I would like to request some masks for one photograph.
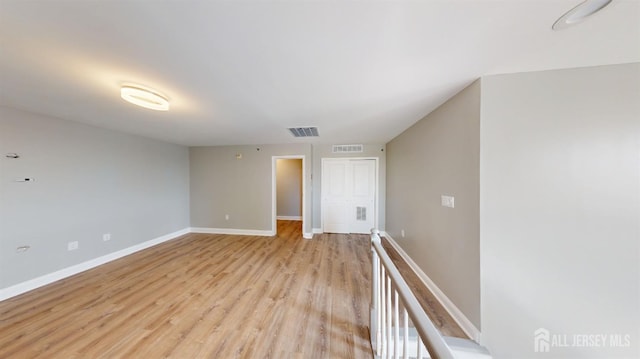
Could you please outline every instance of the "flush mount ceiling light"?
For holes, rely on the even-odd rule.
[[[133,104],[149,109],[161,111],[169,111],[169,101],[167,97],[154,90],[138,85],[130,85],[129,84],[121,86],[121,98]]]
[[[555,22],[552,27],[553,30],[559,30],[563,29],[580,22],[599,11],[608,5],[613,1],[611,0],[586,0],[581,3],[566,13]]]

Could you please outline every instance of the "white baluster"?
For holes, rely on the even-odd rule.
[[[375,326],[372,327],[372,330],[375,330],[375,351],[377,356],[381,356],[381,349],[382,349],[380,325],[381,325],[381,310],[380,293],[381,289],[380,282],[380,269],[381,265],[379,256],[374,252],[374,279],[374,297],[375,314],[371,314],[375,316]]]
[[[404,330],[403,337],[403,357],[404,359],[408,359],[409,358],[408,351],[408,338],[409,334],[408,319],[408,313],[406,309],[407,308],[403,308],[403,326]]]
[[[387,358],[391,358],[392,354],[391,350],[392,336],[393,323],[392,320],[392,309],[391,304],[392,300],[391,291],[391,279],[389,276],[387,279],[387,285],[386,287],[387,291],[386,296],[387,294],[387,341],[389,344],[387,352]]]
[[[398,293],[395,289],[394,292],[394,315],[395,319],[394,321],[395,325],[394,336],[394,358],[397,359],[399,358],[399,354],[400,350],[399,345],[399,325],[400,327],[399,320],[399,298]]]
[[[385,273],[384,266],[380,266],[380,314],[382,317],[380,321],[381,324],[380,328],[381,332],[380,335],[382,338],[382,351],[380,354],[381,358],[385,356],[387,352],[387,305],[386,294],[387,280]]]
[[[442,336],[422,308],[401,274],[395,266],[392,260],[383,248],[377,231],[372,230],[371,245],[376,254],[373,269],[379,276],[374,280],[372,285],[378,288],[376,295],[372,294],[372,306],[376,308],[372,312],[372,320],[377,322],[369,329],[377,333],[371,337],[376,339],[376,353],[381,358],[397,358],[401,355],[399,345],[403,346],[403,354],[405,358],[413,354],[413,348],[409,350],[409,315],[418,334],[417,339],[417,358],[431,358],[454,359],[453,354]],[[399,343],[400,318],[399,311],[400,301],[402,301],[403,313],[403,343]],[[393,312],[391,306],[393,301],[394,305]],[[392,297],[392,286],[394,291]]]

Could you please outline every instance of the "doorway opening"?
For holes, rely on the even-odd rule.
[[[306,199],[305,188],[305,160],[304,156],[273,156],[272,171],[272,217],[273,221],[272,228],[274,235],[284,230],[289,231],[293,230],[300,231],[300,236],[304,236]]]

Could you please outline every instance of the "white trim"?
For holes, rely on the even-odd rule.
[[[473,340],[478,343],[480,339],[480,331],[475,326],[462,312],[437,286],[407,254],[397,243],[395,240],[384,231],[384,236],[391,245],[418,276],[426,287],[433,293],[436,298],[442,305],[466,334]]]
[[[302,221],[302,216],[276,216],[277,220],[287,220],[298,221]]]
[[[277,191],[276,186],[277,184],[276,167],[278,159],[302,159],[302,230],[304,234],[305,224],[308,221],[306,208],[307,204],[307,197],[308,195],[306,175],[306,155],[282,155],[280,156],[272,156],[272,231],[272,235],[277,235]]]
[[[313,228],[312,231],[313,234],[320,234],[324,233],[322,229],[323,228]]]
[[[189,233],[189,227],[181,230],[158,237],[121,250],[68,267],[36,278],[28,280],[0,290],[0,301],[10,298],[46,285],[71,276],[134,253],[176,238],[185,234]]]
[[[258,230],[244,229],[222,228],[214,228],[194,227],[189,228],[191,233],[219,234],[239,235],[256,236],[274,236],[276,232],[269,230]]]
[[[312,239],[313,237],[313,233],[303,233],[303,238],[308,239]]]

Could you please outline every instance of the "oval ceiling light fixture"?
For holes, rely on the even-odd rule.
[[[553,30],[559,30],[563,29],[580,22],[584,20],[590,16],[601,10],[612,2],[614,0],[586,0],[581,3],[566,13],[555,22],[552,27]]]
[[[149,109],[160,111],[169,111],[169,101],[166,96],[152,89],[140,85],[126,84],[121,87],[121,98],[133,104]]]

